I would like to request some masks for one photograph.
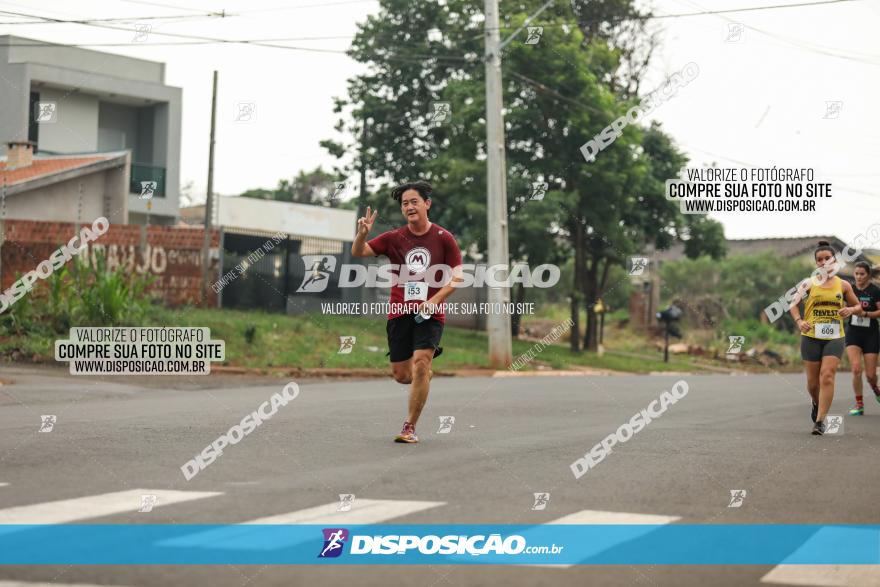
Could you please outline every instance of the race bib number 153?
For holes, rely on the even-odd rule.
[[[417,300],[420,301],[427,301],[428,285],[424,282],[407,282],[405,286],[405,301]]]

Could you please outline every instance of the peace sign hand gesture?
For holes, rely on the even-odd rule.
[[[366,210],[366,215],[358,219],[357,223],[358,235],[365,237],[368,235],[379,212],[377,211],[371,213],[371,207],[368,206]]]

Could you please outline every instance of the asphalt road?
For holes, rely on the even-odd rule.
[[[338,494],[355,494],[357,500],[425,501],[442,503],[390,519],[388,523],[547,523],[585,510],[674,517],[682,523],[880,523],[880,405],[870,400],[864,418],[845,417],[843,434],[813,437],[802,375],[730,375],[434,378],[429,402],[418,428],[420,445],[402,445],[391,442],[405,415],[406,387],[389,380],[349,381],[299,381],[301,395],[190,481],[185,481],[179,467],[289,381],[238,377],[73,378],[60,369],[3,367],[0,379],[13,382],[0,387],[0,516],[24,506],[143,489],[219,493],[189,501],[159,503],[151,512],[91,513],[87,506],[73,508],[86,523],[238,523],[338,502]],[[228,566],[214,567],[0,567],[0,581],[16,581],[140,586],[351,585],[585,585],[757,585],[774,567],[577,566],[572,568],[440,566],[286,567]],[[680,379],[688,382],[689,394],[578,480],[569,465]],[[852,399],[848,373],[839,375],[832,413],[845,414]],[[818,573],[801,584],[877,584],[865,576],[820,580]],[[532,510],[534,492],[550,492],[550,502],[543,511]],[[729,507],[731,489],[748,491],[741,507]],[[52,432],[39,433],[42,415],[57,416]],[[451,431],[438,434],[442,416],[455,416]]]

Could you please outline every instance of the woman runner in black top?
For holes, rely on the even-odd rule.
[[[862,360],[864,360],[864,372],[870,386],[880,403],[880,390],[877,377],[878,351],[880,353],[880,332],[877,319],[880,315],[880,287],[870,282],[871,266],[865,262],[855,263],[853,290],[865,312],[864,316],[852,315],[846,326],[846,350],[852,369],[855,404],[848,414],[855,416],[864,414],[862,367]]]

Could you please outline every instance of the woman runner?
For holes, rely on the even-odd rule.
[[[790,313],[801,332],[801,353],[807,378],[807,388],[812,400],[811,417],[814,423],[812,434],[821,436],[825,431],[825,418],[833,400],[836,373],[844,348],[843,319],[853,314],[863,315],[862,307],[849,283],[834,275],[823,279],[808,280],[803,282],[790,308]],[[834,251],[827,241],[820,241],[813,255],[818,268],[827,276],[828,270],[836,264]],[[799,304],[804,299],[804,318],[800,317]]]
[[[846,351],[852,367],[853,387],[855,394],[855,404],[848,414],[853,416],[864,415],[864,410],[862,372],[862,360],[864,360],[864,373],[877,401],[880,402],[880,388],[878,388],[877,372],[878,354],[880,350],[880,331],[877,318],[880,314],[880,287],[870,282],[871,267],[867,262],[856,262],[853,274],[855,279],[853,289],[866,315],[862,316],[853,315],[846,329]]]

